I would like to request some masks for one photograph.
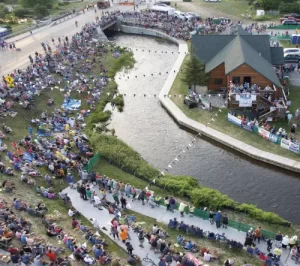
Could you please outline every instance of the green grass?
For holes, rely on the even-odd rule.
[[[285,40],[281,41],[280,40],[280,44],[284,47],[282,48],[297,48],[295,47],[298,45],[292,44],[290,40],[289,41]]]
[[[50,13],[50,15],[58,15],[73,11],[73,9],[77,10],[78,9],[82,9],[88,4],[92,3],[92,1],[89,1],[85,0],[83,1],[72,3],[67,4],[69,5],[59,6],[58,3],[55,3]]]
[[[203,8],[207,13],[211,12],[211,16],[217,17],[234,18],[244,18],[240,15],[242,14],[246,14],[253,15],[251,6],[248,5],[248,1],[244,0],[223,0],[220,2],[206,2],[203,0],[195,0],[190,3],[177,3],[177,8],[183,11],[190,11],[197,12],[198,8],[200,16]]]
[[[294,153],[280,147],[280,145],[277,145],[266,140],[258,135],[242,129],[231,123],[227,121],[227,117],[228,109],[224,108],[221,113],[218,114],[218,116],[213,123],[210,123],[210,127],[255,147],[261,150],[276,154],[285,157],[298,161],[300,161],[300,156]],[[183,99],[178,97],[174,98],[173,96],[172,100],[184,113],[188,117],[194,120],[203,124],[207,124],[213,116],[219,109],[214,107],[212,111],[203,110],[199,108],[194,109],[190,109],[183,103]],[[176,77],[169,94],[181,94],[186,95],[188,92],[188,86],[181,81],[183,75],[180,71]],[[292,105],[289,110],[294,114],[295,110],[299,107],[300,101],[300,90],[294,86],[290,86],[290,99],[292,99]],[[275,124],[277,128],[283,127],[289,132],[289,126],[286,121],[280,121]],[[186,57],[181,67],[182,69],[184,68],[189,56]]]
[[[9,126],[13,129],[13,133],[8,135],[9,139],[3,141],[8,145],[8,149],[12,150],[11,142],[22,139],[28,134],[27,128],[32,118],[39,118],[41,113],[46,110],[51,114],[57,106],[59,109],[63,101],[63,95],[64,93],[57,89],[52,90],[48,88],[43,90],[40,96],[35,97],[34,102],[35,106],[33,109],[27,110],[17,104],[13,107],[14,111],[18,112],[17,116],[13,118],[9,116],[3,118],[2,122]],[[55,209],[62,213],[60,217],[56,223],[64,228],[68,235],[72,235],[81,243],[85,242],[82,234],[71,229],[71,220],[67,214],[68,208],[64,205],[63,201],[58,199],[50,200],[36,194],[35,187],[29,186],[23,183],[19,180],[20,173],[16,173],[16,177],[0,177],[0,182],[6,179],[8,179],[16,184],[16,189],[10,195],[2,191],[0,195],[10,203],[16,197],[33,206],[35,206],[40,201],[44,202],[49,210],[49,214],[53,215]],[[127,257],[127,253],[120,247],[104,234],[100,234],[106,240],[109,245],[107,249],[108,253],[114,257],[121,257],[123,265],[126,261]],[[40,218],[28,217],[33,225],[33,231],[45,238],[47,243],[51,243],[57,246],[57,238],[50,238],[45,235],[46,232]],[[113,58],[109,51],[101,60],[101,64],[105,65],[106,67],[115,69],[115,63],[120,67],[120,60]],[[84,93],[72,92],[71,97],[82,100],[82,109],[88,108],[85,100],[88,94]],[[54,188],[56,192],[68,186],[67,183],[53,179],[54,184]],[[38,178],[35,178],[37,186],[41,186],[48,187],[42,176]],[[99,75],[99,64],[88,74]],[[90,222],[84,217],[80,217],[80,220],[87,226],[91,228]],[[46,103],[48,98],[53,98],[55,103],[53,106],[49,107]],[[105,87],[105,90],[115,89],[115,87],[113,81]],[[44,175],[47,171],[46,167],[40,167],[38,170]],[[8,166],[9,162],[7,160],[3,162]],[[27,217],[29,216],[21,212],[21,215]],[[64,87],[65,83],[61,83],[60,86]],[[77,115],[74,112],[74,117]],[[73,152],[77,152],[75,149]]]
[[[97,172],[101,175],[105,175],[111,178],[113,178],[123,182],[124,184],[128,183],[138,188],[144,188],[149,185],[149,183],[132,175],[127,173],[115,166],[111,164],[106,160],[101,157],[99,162],[93,170]],[[222,211],[228,215],[229,219],[242,223],[248,224],[255,228],[259,222],[262,228],[268,231],[275,232],[281,231],[286,234],[291,235],[298,231],[300,232],[299,228],[297,226],[289,228],[283,226],[267,223],[269,222],[257,221],[256,219],[252,218],[245,214],[239,212],[223,209]],[[148,188],[156,193],[155,194],[163,197],[170,196],[170,193],[161,188],[152,185]],[[177,196],[178,201],[182,201],[188,203],[188,200],[184,198],[178,198]]]

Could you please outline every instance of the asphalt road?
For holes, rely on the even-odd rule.
[[[47,42],[52,46],[51,38],[54,38],[56,42],[58,37],[63,37],[68,36],[69,38],[77,32],[78,32],[80,27],[89,22],[95,21],[96,13],[95,15],[94,9],[90,9],[89,11],[81,14],[52,27],[50,25],[34,30],[31,36],[29,32],[15,37],[5,41],[10,42],[15,42],[17,48],[21,48],[21,51],[14,51],[0,50],[0,76],[13,72],[17,68],[22,68],[29,64],[28,56],[30,55],[34,56],[35,51],[43,52],[41,44],[42,42],[46,43]],[[133,10],[133,6],[123,6],[116,5],[104,10],[105,11],[121,10],[122,11]],[[97,14],[100,18],[102,10],[97,9]],[[78,29],[75,25],[75,21],[78,21]]]

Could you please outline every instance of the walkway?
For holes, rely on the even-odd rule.
[[[147,203],[143,206],[141,202],[137,200],[133,202],[130,202],[131,210],[141,214],[155,219],[159,222],[166,224],[168,224],[169,220],[176,217],[178,221],[183,221],[187,224],[191,225],[195,225],[206,231],[211,231],[217,233],[225,233],[226,238],[235,240],[244,243],[245,239],[245,233],[232,228],[222,229],[224,228],[217,229],[215,225],[211,225],[209,221],[196,217],[192,217],[186,216],[181,219],[179,212],[175,210],[175,213],[167,212],[164,206],[153,208]],[[74,208],[87,218],[97,218],[100,228],[104,226],[109,230],[102,232],[113,238],[109,234],[110,222],[113,218],[105,208],[101,211],[95,208],[87,201],[83,201],[80,197],[79,193],[74,189],[66,188],[64,191],[71,199]],[[137,234],[131,232],[132,241],[130,241],[134,248],[134,254],[138,254],[142,259],[149,253],[149,257],[157,264],[159,261],[159,256],[152,251],[149,250],[150,246],[146,241],[144,242],[145,248],[140,249]],[[285,264],[285,261],[289,253],[289,250],[284,250],[283,252],[281,261],[282,265],[294,265],[294,261],[289,258]],[[267,253],[267,247],[266,243],[262,241],[262,242],[256,246],[265,253]],[[114,202],[112,194],[107,194],[107,199],[112,202]],[[120,241],[116,241],[121,247],[125,248],[125,245]],[[273,249],[275,246],[273,243]],[[247,252],[243,250],[242,252]]]

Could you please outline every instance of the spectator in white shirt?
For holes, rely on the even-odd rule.
[[[69,209],[68,211],[68,215],[71,217],[72,217],[78,212],[71,210],[73,209]]]
[[[210,253],[205,252],[204,255],[204,260],[208,262],[209,261],[211,260],[212,256]]]
[[[97,228],[99,226],[96,218],[91,218],[90,220],[93,226]]]
[[[85,261],[88,265],[92,265],[94,263],[94,259],[92,258],[88,255],[87,254],[84,258],[84,263]]]
[[[98,207],[99,210],[103,210],[102,209],[101,206],[102,208],[102,203],[100,197],[98,195],[94,195],[94,207]]]
[[[154,234],[157,234],[159,230],[159,229],[155,223],[152,229],[152,233]]]

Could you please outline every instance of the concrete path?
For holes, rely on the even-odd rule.
[[[195,225],[206,231],[217,233],[225,233],[225,235],[228,239],[232,239],[240,242],[243,244],[245,240],[245,233],[232,228],[226,228],[228,229],[221,228],[217,229],[215,225],[211,225],[209,221],[196,217],[192,217],[186,216],[182,218],[179,212],[175,210],[175,213],[167,212],[164,206],[152,208],[147,202],[144,206],[138,199],[132,203],[130,199],[126,201],[131,204],[131,210],[144,215],[155,219],[159,222],[166,224],[168,224],[169,220],[176,217],[178,221],[183,221],[187,224],[191,225]],[[105,208],[101,211],[96,209],[88,202],[81,199],[78,192],[74,189],[66,188],[64,191],[71,199],[73,206],[87,218],[97,218],[100,226],[101,227],[105,226],[109,230],[110,228],[110,222],[113,218]],[[159,256],[148,249],[150,248],[149,244],[145,242],[145,249],[140,249],[137,234],[131,232],[132,241],[131,242],[134,248],[134,254],[138,254],[142,259],[149,253],[149,257],[157,264],[159,261]],[[290,258],[285,262],[289,254],[289,250],[283,250],[281,261],[282,264],[287,266],[296,264]],[[266,242],[262,241],[257,246],[262,252],[267,253],[267,246]],[[112,194],[107,194],[107,199],[112,202],[114,202]],[[120,246],[125,247],[125,245],[120,241],[116,241]],[[109,231],[102,231],[112,237],[108,234]],[[244,249],[240,252],[246,252]],[[272,248],[275,248],[274,243]]]

